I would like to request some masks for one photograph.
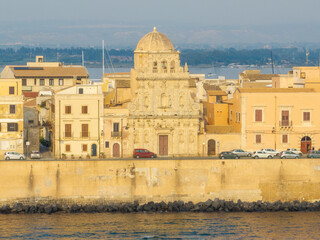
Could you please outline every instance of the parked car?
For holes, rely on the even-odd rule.
[[[320,151],[310,150],[309,152],[308,150],[307,157],[310,158],[320,158]]]
[[[267,153],[264,151],[257,151],[251,156],[256,159],[261,158],[269,158],[269,159],[273,158],[273,155],[269,154],[271,153]]]
[[[26,159],[25,155],[21,154],[17,152],[7,152],[4,154],[5,160],[17,159],[24,160]]]
[[[134,149],[133,157],[138,158],[155,158],[158,156],[154,153],[149,151],[150,150],[144,149]]]
[[[287,151],[291,151],[295,153],[295,154],[299,154],[301,157],[303,154],[301,151],[294,148],[288,148]]]
[[[252,153],[244,151],[245,150],[239,149],[235,149],[231,151],[233,152],[232,153],[236,154],[238,157],[251,157],[252,155]]]
[[[39,151],[31,151],[30,158],[33,159],[40,159],[41,157]]]
[[[222,159],[239,159],[240,157],[235,154],[234,153],[225,151],[226,152],[222,152],[219,154],[219,158]]]
[[[263,151],[267,153],[268,154],[272,155],[273,157],[276,156],[280,156],[280,151],[277,151],[273,149],[261,149],[261,151]]]
[[[287,158],[300,158],[300,155],[298,154],[293,153],[295,152],[289,151],[283,151],[282,153],[281,151],[280,157],[284,159]]]

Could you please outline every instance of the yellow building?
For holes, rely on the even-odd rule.
[[[88,158],[98,158],[101,151],[103,151],[103,143],[102,138],[104,134],[103,127],[103,96],[101,86],[91,85],[74,86],[57,92],[53,97],[52,114],[53,120],[52,122],[53,126],[54,141],[53,145],[54,155],[57,158],[62,158],[65,156],[68,158],[77,157]]]
[[[236,132],[241,133],[240,147],[247,150],[252,151],[258,150],[262,148],[272,148],[278,150],[284,150],[288,148],[295,148],[300,149],[304,154],[309,149],[313,148],[318,149],[320,146],[320,123],[318,120],[320,117],[320,111],[317,99],[320,99],[320,93],[316,92],[312,89],[308,88],[277,88],[265,89],[239,89],[235,92],[232,105],[230,105],[229,118],[230,123],[234,126]]]
[[[105,129],[110,132],[105,134],[104,140],[108,147],[105,150],[106,155],[115,157],[122,156],[132,156],[134,148],[145,148],[161,156],[192,156],[199,155],[198,145],[199,141],[199,134],[202,115],[201,106],[196,96],[196,80],[190,76],[187,65],[184,68],[180,66],[180,52],[175,50],[173,45],[169,38],[155,29],[154,27],[154,31],[147,34],[139,41],[134,52],[134,69],[131,69],[130,76],[126,73],[107,77],[115,79],[115,91],[111,92],[112,96],[107,97],[106,106],[110,110],[105,110],[104,123],[112,128]]]
[[[24,153],[23,140],[23,99],[21,82],[18,80],[6,79],[2,79],[0,86],[0,154],[2,157],[4,153],[8,151],[16,151],[22,154]]]
[[[293,67],[293,73],[294,85],[297,87],[313,88],[314,89],[317,91],[320,91],[320,67],[315,67],[303,66],[301,67]]]
[[[5,67],[1,73],[1,77],[0,82],[3,81],[2,78],[12,79],[16,79],[20,81],[22,85],[22,91],[33,92],[38,92],[45,87],[49,87],[55,91],[72,86],[79,84],[89,84],[89,76],[85,67],[81,66],[64,65],[59,62],[44,62],[42,56],[36,56],[36,62],[28,62],[27,65],[19,65],[13,66],[9,65]]]

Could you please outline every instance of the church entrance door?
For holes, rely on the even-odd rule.
[[[306,136],[302,138],[301,141],[301,152],[304,154],[308,152],[310,150],[311,150],[312,145],[311,138],[307,136]]]
[[[208,141],[208,155],[214,155],[216,154],[215,149],[216,151],[216,147],[215,144],[216,146],[215,140],[211,139]]]
[[[167,156],[168,154],[168,135],[160,135],[159,138],[159,155],[162,156]]]

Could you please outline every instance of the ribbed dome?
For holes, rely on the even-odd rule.
[[[170,39],[165,35],[156,31],[156,30],[155,26],[153,32],[151,32],[147,34],[143,37],[141,38],[136,47],[136,51],[173,51],[174,49],[174,47]]]

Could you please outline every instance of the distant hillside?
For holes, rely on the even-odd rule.
[[[16,50],[10,48],[4,49],[0,49],[0,66],[17,64],[15,65],[25,64],[29,61],[34,61],[36,55],[41,55],[45,57],[45,61],[59,61],[68,64],[80,65],[82,61],[82,50],[84,54],[85,66],[90,67],[100,66],[102,61],[102,53],[101,49],[93,48],[66,48],[62,49],[50,48],[31,48],[21,47],[20,49]],[[230,64],[249,65],[265,65],[271,63],[271,50],[267,49],[251,49],[237,50],[233,48],[226,49],[181,49],[181,61],[183,65],[186,61],[191,66],[225,66]],[[278,48],[272,50],[274,65],[290,66],[299,65],[301,66],[306,64],[306,54],[305,50],[294,48]],[[105,52],[105,58],[106,66],[110,65],[110,58],[114,67],[124,67],[133,66],[133,49],[112,49]],[[308,65],[318,65],[320,49],[313,50],[309,50],[309,61]]]

